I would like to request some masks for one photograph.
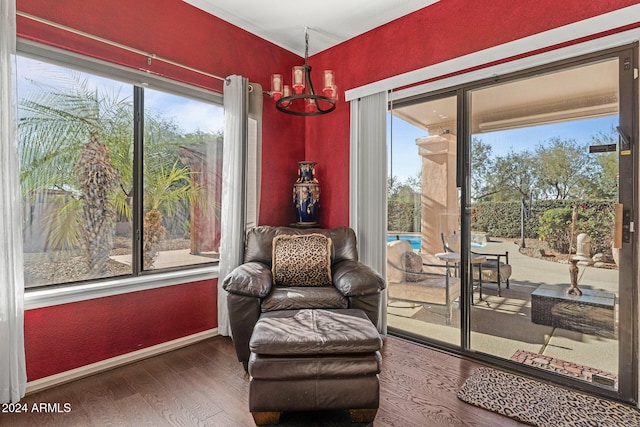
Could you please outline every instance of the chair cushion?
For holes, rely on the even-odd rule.
[[[279,235],[273,238],[272,263],[273,282],[278,286],[322,286],[331,285],[332,281],[331,272],[331,239],[321,234],[314,233],[305,235]]]
[[[446,278],[444,277],[439,278],[434,276],[426,279],[420,282],[408,282],[393,284],[389,284],[389,298],[401,300],[440,305],[447,305],[451,303],[460,296],[460,279],[453,277]],[[447,299],[447,281],[449,285],[448,301]]]
[[[414,274],[417,273],[421,273],[423,270],[423,260],[421,256],[416,253],[412,251],[408,251],[403,254],[403,266],[405,270],[405,277],[406,281],[413,282],[417,282],[423,280],[424,276],[420,274]]]
[[[269,295],[262,301],[261,306],[262,312],[277,310],[285,310],[309,308],[348,308],[348,299],[344,296],[333,286],[327,286],[325,287],[275,287]]]
[[[483,282],[491,282],[498,283],[498,264],[500,269],[500,282],[505,281],[510,278],[512,272],[512,268],[510,264],[506,264],[502,262],[499,263],[495,260],[489,260],[482,263],[482,278]],[[474,280],[478,280],[478,269],[473,268],[473,272]]]
[[[280,380],[292,380],[312,378],[345,378],[380,374],[382,358],[379,351],[368,353],[324,355],[314,356],[297,355],[273,356],[252,353],[248,365],[249,374],[255,379]]]
[[[266,355],[306,355],[366,353],[379,351],[383,342],[376,328],[361,309],[304,309],[302,310],[280,310],[263,313],[254,328],[249,345],[251,352]]]
[[[397,283],[405,281],[405,269],[403,263],[404,254],[412,251],[411,243],[407,240],[394,240],[387,243],[387,264],[386,275],[387,283]]]

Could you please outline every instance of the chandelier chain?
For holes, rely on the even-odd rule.
[[[305,66],[308,66],[308,58],[309,40],[308,27],[305,27]]]

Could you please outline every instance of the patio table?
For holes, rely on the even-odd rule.
[[[479,291],[479,300],[482,301],[483,300],[482,291],[482,264],[487,260],[486,256],[472,253],[470,253],[470,261],[472,265],[477,267],[479,271],[478,281]],[[447,270],[447,276],[449,273],[450,263],[459,264],[461,260],[461,253],[457,252],[443,252],[441,253],[436,253],[435,256],[440,260],[445,262]],[[473,298],[473,291],[472,294],[472,304],[474,303]]]

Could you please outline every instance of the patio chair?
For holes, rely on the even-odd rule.
[[[509,262],[508,250],[503,253],[488,253],[471,250],[472,254],[480,255],[486,257],[486,261],[482,262],[481,268],[473,270],[473,280],[479,280],[482,273],[482,283],[497,283],[497,295],[501,297],[501,284],[504,282],[509,290],[509,279],[512,273],[512,268]],[[460,252],[460,236],[455,231],[447,235],[441,232],[441,236],[443,247],[445,252]],[[480,300],[482,300],[482,291],[480,288]]]
[[[460,283],[459,279],[450,274],[447,270],[455,268],[440,264],[432,264],[423,262],[422,257],[414,252],[409,241],[403,240],[398,240],[387,243],[387,279],[389,300],[407,302],[423,305],[438,305],[446,307],[446,324],[450,324],[453,311],[454,303],[460,295]],[[442,273],[431,272],[441,270]]]

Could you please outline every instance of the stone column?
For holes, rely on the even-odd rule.
[[[421,246],[421,252],[425,254],[432,254],[444,251],[440,233],[448,234],[459,229],[458,222],[459,217],[458,196],[458,189],[456,185],[456,136],[450,133],[432,135],[417,139],[416,144],[422,157],[421,230],[422,237]]]

